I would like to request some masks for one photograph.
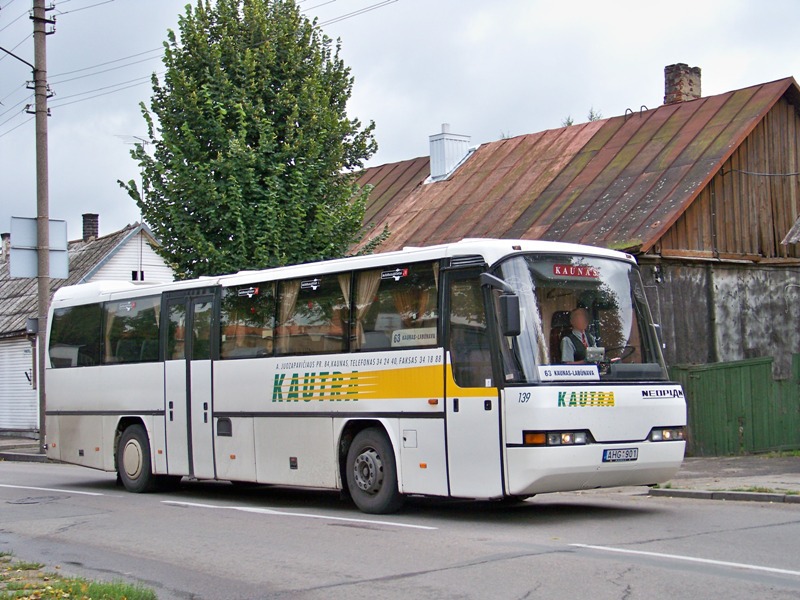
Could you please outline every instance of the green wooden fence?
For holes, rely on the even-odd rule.
[[[695,456],[717,456],[791,449],[800,449],[800,354],[793,355],[792,374],[789,379],[775,380],[772,376],[772,358],[768,357],[723,363],[671,367],[671,377],[682,384],[686,395],[689,424],[687,454]]]

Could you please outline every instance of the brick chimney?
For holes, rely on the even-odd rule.
[[[698,67],[690,67],[686,64],[682,63],[672,64],[664,68],[665,78],[665,91],[664,104],[668,105],[693,100],[701,98],[701,69]]]
[[[97,238],[99,233],[99,215],[92,213],[86,213],[82,215],[83,219],[83,241],[87,242]]]
[[[429,136],[430,150],[430,175],[431,181],[437,181],[445,179],[452,173],[469,154],[470,136],[450,133],[450,124],[443,123],[441,133]]]

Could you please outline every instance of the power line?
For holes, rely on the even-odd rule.
[[[19,86],[5,96],[1,99],[0,100],[0,104],[1,104],[10,97],[16,94],[21,90],[27,89],[27,84],[21,84],[23,85]]]
[[[134,58],[156,51],[160,51],[164,48],[159,47],[116,59],[81,68],[55,74],[51,77],[57,78],[62,76],[89,70]]]
[[[18,43],[9,50],[11,53],[15,50],[20,46],[26,41],[32,37],[29,33]],[[4,55],[0,56],[0,61],[4,60],[7,56],[10,56],[7,54],[2,54]]]
[[[114,0],[103,0],[103,1],[87,6],[74,9],[66,11],[60,11],[56,10],[57,15],[64,15],[85,10],[106,4],[116,1]]]
[[[84,98],[56,105],[59,109],[60,108],[73,104],[89,100],[121,91],[135,87],[146,83],[146,81],[141,81],[141,82],[132,84],[115,90],[108,91]]]
[[[7,109],[1,113],[0,112],[0,117],[1,117],[15,109],[17,107],[29,101],[34,97],[32,93],[25,98]]]
[[[22,13],[1,28],[0,27],[0,32],[4,31],[6,29],[14,23],[20,19],[28,15],[30,11],[26,11]],[[7,4],[6,7],[8,6]]]
[[[328,0],[326,1],[314,6],[303,9],[307,11],[313,10],[320,7],[331,4],[339,0]]]
[[[320,23],[319,26],[323,26],[336,23],[381,8],[398,1],[399,0],[384,0],[361,9],[336,17]]]
[[[51,81],[51,83],[60,84],[72,81],[94,76],[128,67],[161,57],[150,57],[143,59],[137,60],[124,65],[120,65],[106,69],[100,70],[95,72],[56,81]]]
[[[0,122],[0,127],[1,127],[19,115],[15,114],[13,115],[1,123]]]
[[[151,77],[151,75],[145,75],[147,76],[140,77],[126,81],[81,92],[62,97],[53,101],[52,106],[59,106],[63,104],[55,104],[63,100],[73,98],[80,96],[121,86],[137,82],[137,85],[148,81]]]

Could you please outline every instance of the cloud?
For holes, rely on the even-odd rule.
[[[663,102],[663,66],[681,61],[703,68],[703,94],[714,94],[800,73],[800,40],[795,31],[800,5],[792,0],[755,3],[744,0],[674,0],[666,4],[626,0],[613,2],[522,0],[401,0],[323,28],[332,38],[342,38],[342,55],[356,79],[349,110],[364,122],[374,119],[380,148],[371,165],[428,154],[428,136],[439,131],[442,122],[450,122],[454,132],[469,134],[475,143],[557,127],[568,114],[582,122],[591,106],[610,117],[646,105],[652,108]],[[142,135],[145,129],[137,104],[151,95],[148,84],[58,108],[57,99],[144,76],[162,68],[156,59],[67,82],[58,74],[160,47],[187,0],[138,0],[134,2],[115,2],[59,17],[57,34],[48,38],[51,76],[55,83],[50,151],[52,217],[68,219],[71,238],[80,235],[80,212],[100,212],[101,233],[111,232],[138,218],[138,210],[115,181],[138,176],[122,135]],[[0,130],[0,230],[7,231],[10,215],[35,215],[33,122],[3,136],[9,128],[25,120],[21,114]],[[10,59],[0,61],[0,98],[9,95],[0,113],[29,94],[22,85],[30,75],[26,68]],[[328,4],[304,2],[321,22],[375,4],[375,0],[338,0]],[[0,46],[14,45],[30,32],[30,23],[24,17],[0,33]],[[13,7],[0,13],[0,29],[17,15]],[[92,0],[72,0],[64,9],[93,4]],[[29,39],[18,50],[25,56],[33,56]]]

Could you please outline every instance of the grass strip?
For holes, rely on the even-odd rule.
[[[0,557],[0,600],[157,600],[156,592],[143,586],[120,581],[103,582],[63,576],[57,573],[43,572],[44,564],[17,560],[8,552],[1,552]]]

